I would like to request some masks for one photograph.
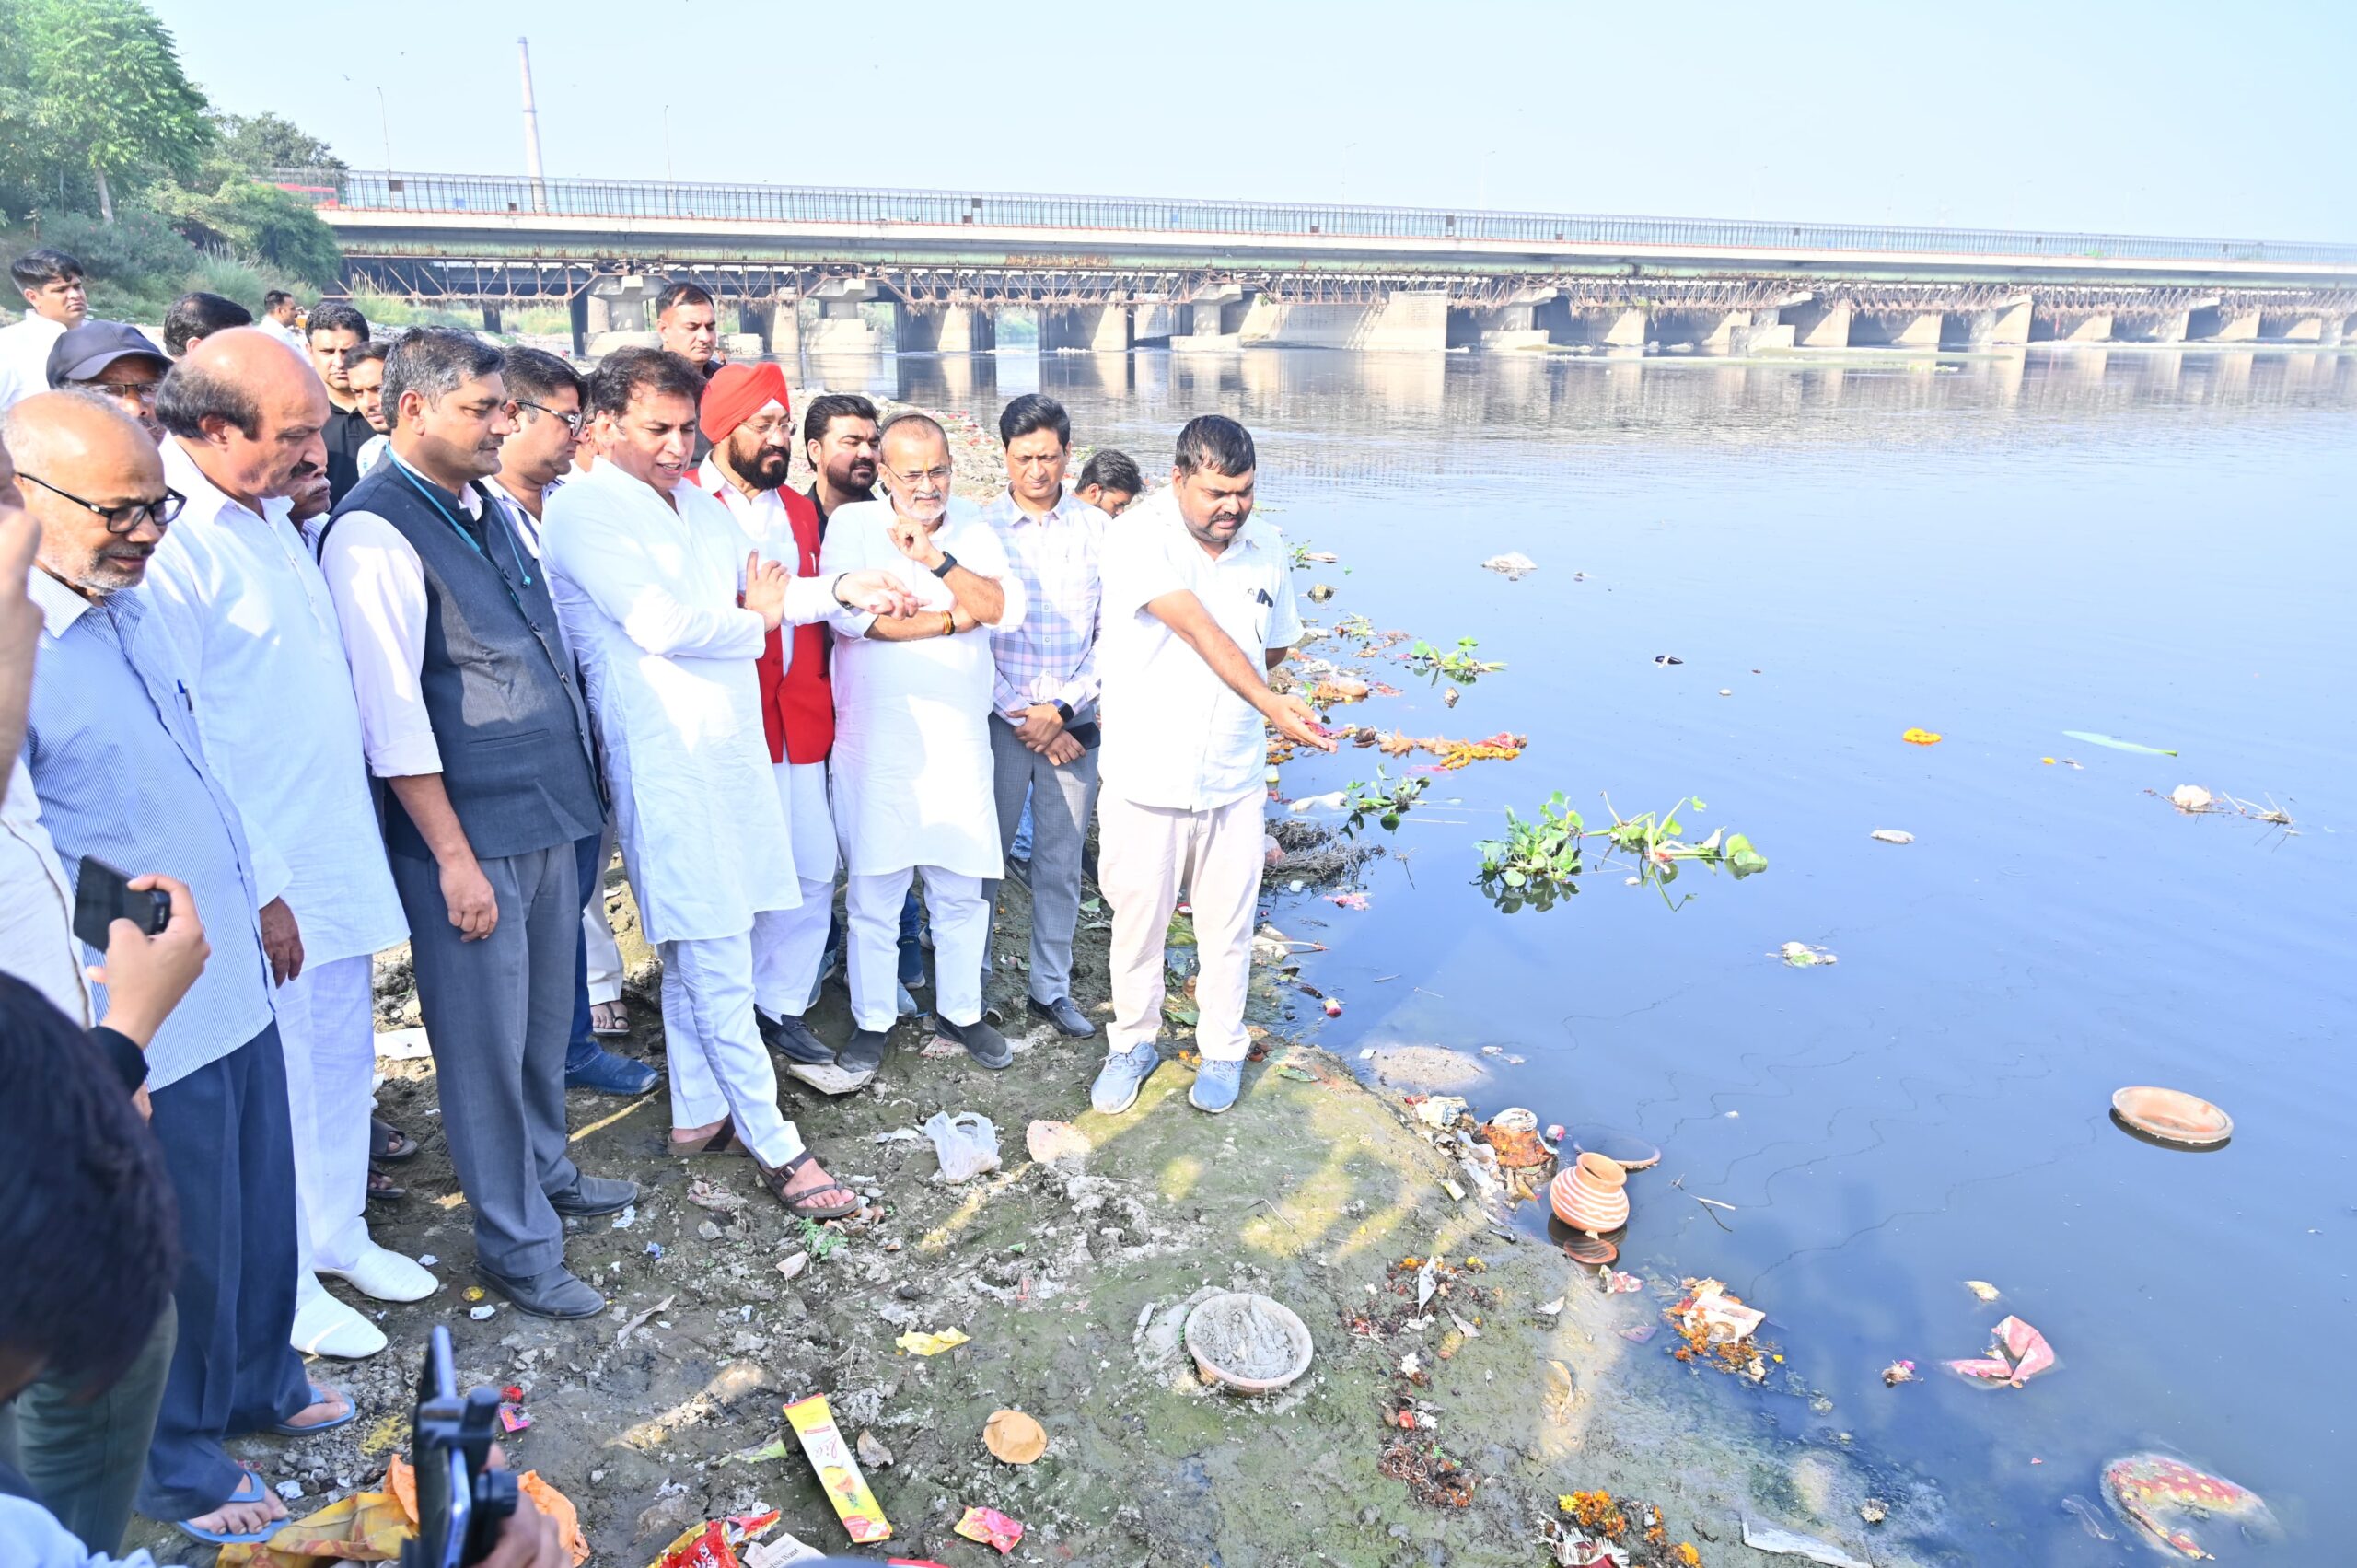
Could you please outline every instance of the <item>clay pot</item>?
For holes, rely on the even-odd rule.
[[[1550,1187],[1550,1204],[1556,1216],[1571,1228],[1596,1236],[1620,1228],[1629,1218],[1630,1205],[1625,1191],[1626,1171],[1619,1163],[1593,1152],[1583,1154],[1556,1176]]]

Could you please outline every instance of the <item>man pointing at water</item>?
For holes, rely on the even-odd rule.
[[[1271,691],[1262,674],[1283,661],[1301,633],[1283,536],[1252,516],[1257,459],[1251,436],[1234,420],[1206,414],[1179,433],[1170,487],[1132,509],[1106,537],[1098,658],[1104,715],[1099,884],[1113,914],[1109,967],[1114,1007],[1108,1058],[1091,1090],[1094,1108],[1109,1115],[1128,1110],[1158,1063],[1166,931],[1182,886],[1191,903],[1200,965],[1196,1039],[1203,1061],[1190,1101],[1206,1112],[1225,1111],[1237,1098],[1248,1043],[1243,1024],[1252,921],[1261,869],[1266,722],[1289,742],[1334,750],[1302,700]]]

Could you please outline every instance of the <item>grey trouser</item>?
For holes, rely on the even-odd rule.
[[[0,1462],[14,1463],[59,1522],[93,1553],[110,1558],[120,1553],[154,1433],[175,1344],[177,1316],[175,1303],[168,1296],[144,1347],[120,1377],[96,1397],[83,1401],[75,1390],[48,1378],[33,1383],[12,1403],[0,1407]]]
[[[575,1190],[580,1175],[567,1153],[563,1073],[575,999],[575,957],[583,928],[575,843],[481,862],[496,899],[499,919],[489,937],[467,943],[450,922],[435,863],[396,854],[389,857],[412,932],[414,973],[424,1028],[436,1067],[440,1118],[462,1191],[473,1212],[478,1261],[499,1273],[524,1279],[563,1262],[563,1224],[548,1199]]]
[[[1086,823],[1097,776],[1098,752],[1092,749],[1061,768],[1022,744],[1014,726],[993,714],[990,725],[994,771],[994,793],[1003,854],[1013,842],[1028,791],[1034,821],[1030,879],[1033,910],[1028,994],[1034,1001],[1051,1003],[1071,998],[1072,944],[1078,913]],[[992,907],[995,909],[998,883],[985,888]]]

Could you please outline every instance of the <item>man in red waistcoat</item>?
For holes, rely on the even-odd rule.
[[[772,628],[758,664],[761,707],[776,787],[789,824],[802,904],[778,915],[781,937],[755,949],[756,1016],[764,1041],[792,1063],[831,1063],[836,1053],[801,1017],[815,991],[831,912],[838,847],[828,803],[826,762],[833,741],[833,705],[826,662],[826,625]],[[788,389],[776,364],[723,366],[713,374],[700,401],[700,426],[713,448],[695,472],[696,484],[719,499],[745,531],[752,548],[798,576],[818,576],[820,523],[810,499],[785,485],[794,439]]]

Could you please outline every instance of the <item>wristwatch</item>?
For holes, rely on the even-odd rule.
[[[929,570],[938,578],[946,578],[947,572],[958,564],[957,558],[944,551],[940,563]]]
[[[1059,699],[1052,702],[1052,705],[1059,714],[1062,723],[1068,726],[1074,721],[1075,715],[1074,709],[1067,703]]]

